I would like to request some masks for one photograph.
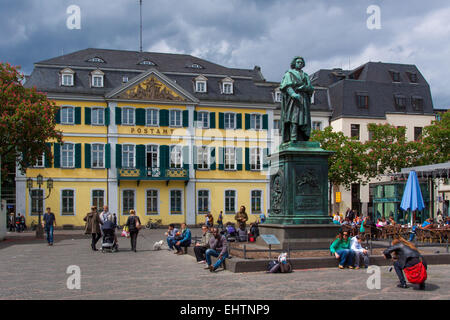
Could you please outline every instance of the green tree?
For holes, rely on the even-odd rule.
[[[442,163],[450,161],[450,111],[447,111],[441,115],[441,119],[433,121],[431,125],[424,127],[421,139],[421,152],[423,156],[419,158],[419,164],[424,165]]]
[[[53,102],[48,100],[45,94],[37,92],[35,88],[26,88],[22,85],[23,79],[23,75],[19,73],[17,68],[7,63],[0,63],[0,155],[1,159],[10,160],[19,164],[19,168],[24,172],[28,166],[34,165],[44,152],[49,162],[52,158],[51,150],[47,147],[45,143],[50,140],[62,143],[62,132],[55,129],[55,115],[58,108]],[[2,171],[7,170],[7,167],[2,165]]]

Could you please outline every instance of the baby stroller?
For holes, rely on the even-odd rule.
[[[104,253],[108,251],[111,252],[116,252],[119,250],[117,242],[115,240],[115,225],[112,221],[108,220],[106,221],[105,221],[102,227],[103,232],[102,247],[102,252]]]
[[[232,224],[227,224],[225,232],[225,236],[228,242],[235,242],[237,238],[237,232],[235,228]]]

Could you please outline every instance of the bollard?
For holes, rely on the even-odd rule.
[[[246,257],[246,246],[244,243],[244,247],[243,251],[244,255],[244,259],[248,259]]]

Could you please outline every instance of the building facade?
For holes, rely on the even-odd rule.
[[[25,85],[46,93],[60,108],[56,116],[57,128],[63,132],[63,145],[48,141],[53,154],[52,162],[44,156],[34,167],[27,169],[25,176],[16,169],[16,212],[26,213],[27,223],[37,218],[38,212],[50,207],[55,214],[58,225],[82,226],[84,217],[92,205],[100,207],[107,204],[111,213],[116,213],[121,225],[125,222],[130,209],[135,209],[143,223],[161,218],[163,224],[186,222],[191,225],[204,222],[206,213],[211,212],[216,219],[221,210],[224,216],[224,222],[231,221],[241,205],[245,205],[251,221],[255,221],[261,212],[267,214],[269,206],[268,156],[273,145],[273,113],[277,106],[274,87],[267,84],[258,67],[251,69],[236,69],[224,67],[189,55],[94,49],[87,49],[36,63]],[[27,189],[26,179],[35,179],[39,174],[54,181],[50,195],[48,189]]]

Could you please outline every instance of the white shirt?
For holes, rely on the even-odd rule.
[[[351,240],[351,250],[355,251],[356,252],[363,252],[364,249],[356,238],[357,237],[352,237]]]

